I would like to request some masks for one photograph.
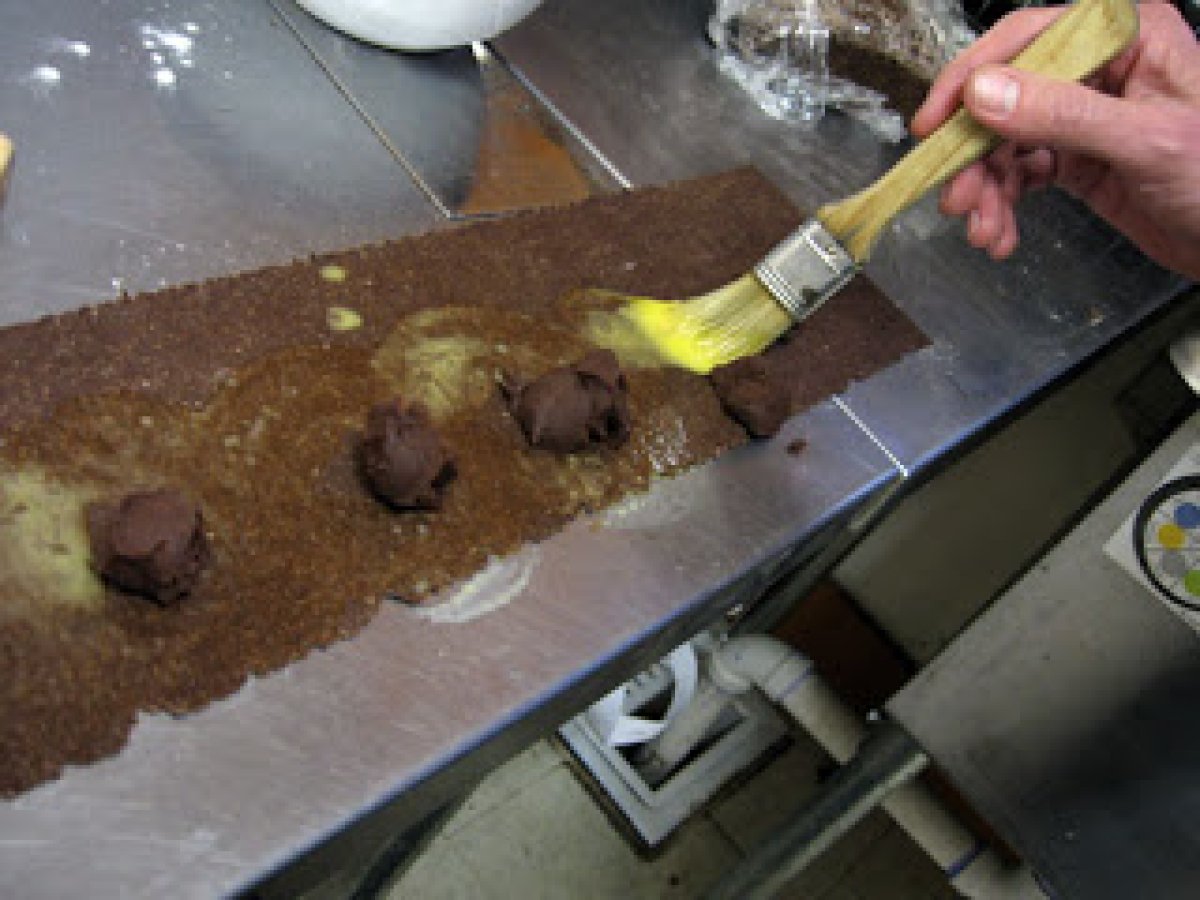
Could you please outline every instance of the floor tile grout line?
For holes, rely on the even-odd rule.
[[[706,810],[702,814],[718,835],[727,843],[739,860],[745,859],[746,855],[737,841],[733,836],[710,811]]]
[[[518,797],[532,790],[536,790],[554,771],[567,765],[563,759],[556,759],[553,763],[540,767],[528,780],[524,780],[496,802],[473,812],[466,816],[456,815],[442,832],[443,837],[460,833],[469,826],[491,816],[498,811],[514,802]],[[480,782],[464,802],[464,810],[470,800],[484,782]]]
[[[888,837],[895,826],[890,817],[881,812],[886,818],[886,825],[866,843],[853,862],[846,867],[838,878],[831,883],[826,890],[812,900],[825,900],[833,895],[833,891],[843,888],[856,896],[857,892],[845,887],[858,868],[862,861],[868,858],[884,839]],[[866,821],[865,817],[858,825]]]

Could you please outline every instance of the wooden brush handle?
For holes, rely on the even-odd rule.
[[[824,206],[816,217],[844,244],[856,262],[864,261],[881,230],[903,209],[993,149],[1000,139],[961,109],[867,189],[845,200]],[[1119,54],[1137,36],[1138,17],[1134,0],[1079,0],[1063,15],[1055,21],[1010,63],[1014,67],[1062,80],[1078,81],[1088,76]]]
[[[0,132],[0,185],[2,185],[12,156],[12,141],[5,135]]]

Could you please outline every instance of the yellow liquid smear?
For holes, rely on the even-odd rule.
[[[7,599],[5,612],[23,611],[48,603],[86,609],[98,607],[104,600],[103,584],[87,563],[90,553],[84,517],[84,506],[95,498],[95,492],[54,480],[39,467],[31,466],[0,471],[0,595]],[[11,608],[13,603],[26,607],[18,611]]]
[[[445,422],[454,416],[480,408],[497,394],[497,380],[503,371],[533,377],[554,366],[573,361],[588,348],[576,331],[553,327],[520,313],[477,307],[443,307],[414,313],[400,322],[372,357],[371,366],[384,381],[394,386],[406,402],[422,402],[435,422]]]
[[[794,323],[790,316],[752,275],[747,275],[713,292],[683,301],[667,301],[635,296],[623,298],[626,303],[618,309],[589,312],[585,327],[588,340],[615,351],[625,364],[638,366],[671,365],[704,375],[719,366],[763,351]]]
[[[348,307],[332,306],[327,309],[327,324],[331,331],[342,332],[356,330],[362,326],[363,322],[361,314],[357,311]]]

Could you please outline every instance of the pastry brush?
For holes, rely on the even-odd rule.
[[[774,249],[748,273],[711,293],[676,302],[629,296],[614,320],[593,319],[592,336],[598,343],[703,373],[740,357],[760,353],[794,324],[808,317],[854,276],[869,254],[879,233],[895,216],[926,193],[993,149],[1000,139],[961,109],[868,188],[842,201],[826,205]],[[1013,60],[1011,66],[1063,80],[1081,81],[1120,53],[1137,35],[1138,17],[1133,0],[1079,0]]]
[[[12,156],[12,141],[4,134],[0,132],[0,197],[2,197],[9,164]]]

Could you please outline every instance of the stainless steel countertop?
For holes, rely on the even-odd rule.
[[[1045,192],[1022,208],[1023,246],[1016,258],[999,266],[966,245],[958,225],[939,216],[932,196],[898,219],[866,268],[868,275],[932,338],[932,346],[845,392],[844,401],[908,471],[922,468],[1114,339],[1181,290],[1182,280],[1152,265],[1064,195]],[[719,69],[702,33],[710,3],[699,0],[617,0],[600,4],[579,0],[553,0],[496,43],[501,55],[633,185],[660,182],[749,163],[763,170],[804,210],[846,196],[870,183],[900,154],[900,148],[880,144],[866,128],[841,115],[826,116],[814,132],[787,126],[764,116]]]
[[[14,139],[15,153],[6,202],[0,214],[0,325],[108,299],[124,288],[132,292],[288,260],[312,251],[349,246],[431,226],[441,217],[265,2],[58,2],[7,9],[0,35],[0,127]]]
[[[143,717],[123,752],[0,805],[0,894],[50,898],[85,890],[99,896],[205,896],[235,890],[393,798],[416,820],[486,770],[761,587],[787,561],[835,541],[861,509],[909,469],[934,459],[1153,311],[1178,282],[1112,249],[1112,238],[1063,201],[1049,199],[1025,259],[1000,269],[981,262],[927,209],[907,218],[869,271],[933,339],[932,347],[790,421],[775,442],[736,451],[512,558],[458,596],[509,601],[469,622],[436,622],[401,607],[389,607],[358,637],[248,685],[233,697],[188,718]],[[413,59],[364,47],[320,28],[287,1],[163,0],[159,3],[61,1],[35,10],[10,10],[0,37],[0,127],[14,136],[17,152],[0,230],[0,323],[18,322],[139,290],[435,227],[458,215],[476,158],[461,145],[476,139],[486,85],[463,52]],[[500,53],[565,117],[572,156],[595,189],[668,180],[753,162],[804,206],[844,193],[868,180],[894,152],[842,118],[830,118],[814,136],[790,132],[765,118],[717,74],[701,35],[702,3],[552,0],[497,44]],[[799,459],[780,449],[798,434],[809,442]],[[445,152],[404,125],[445,136]],[[599,149],[603,164],[581,158],[579,147]]]
[[[775,443],[734,453],[528,550],[465,591],[466,598],[511,599],[503,608],[466,622],[436,622],[391,605],[357,638],[248,685],[233,697],[185,719],[144,716],[123,752],[0,805],[0,894],[32,897],[86,892],[101,896],[209,896],[239,889],[394,796],[414,822],[495,764],[706,624],[762,580],[792,549],[843,528],[858,506],[896,477],[885,456],[838,408],[829,402],[796,419]],[[471,168],[439,168],[452,157],[467,165],[485,100],[437,102],[442,88],[454,99],[484,86],[461,51],[412,61],[317,32],[295,7],[235,2],[173,2],[155,10],[124,0],[101,7],[77,2],[10,17],[0,38],[0,108],[17,148],[0,239],[3,321],[19,321],[111,297],[119,284],[133,290],[284,260],[316,250],[424,230],[458,214],[444,185],[471,182]],[[397,130],[406,119],[455,148],[440,159],[405,147]],[[784,453],[781,444],[804,433],[810,448],[798,459]],[[369,93],[391,64],[391,96]],[[355,83],[377,108],[370,114],[346,85]],[[174,84],[154,81],[157,71],[174,72]]]

